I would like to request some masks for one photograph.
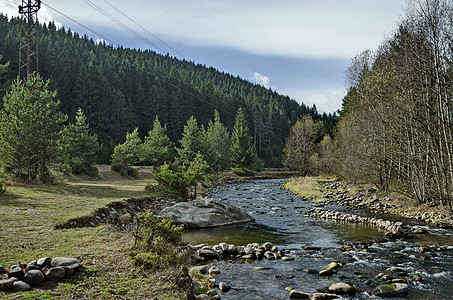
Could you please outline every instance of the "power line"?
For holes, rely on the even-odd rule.
[[[91,1],[89,0],[82,0],[96,10],[116,23],[122,27],[142,40],[161,52],[164,53],[165,51],[145,37],[134,30],[103,9]]]
[[[89,31],[100,37],[104,40],[109,42],[109,43],[113,45],[115,44],[119,46],[121,44],[114,42],[112,41],[114,40],[109,39],[95,31],[86,26],[70,17],[56,9],[49,5],[49,4],[42,2],[45,6],[59,14],[75,23]]]
[[[138,26],[142,29],[165,45],[176,53],[180,55],[182,58],[186,59],[185,56],[178,51],[167,43],[155,35],[147,29],[128,16],[120,10],[114,6],[106,0],[102,0],[106,3],[111,7],[117,11],[119,13]]]

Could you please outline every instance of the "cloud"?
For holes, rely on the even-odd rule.
[[[316,105],[318,112],[323,113],[331,113],[335,112],[339,109],[341,109],[342,104],[342,100],[346,94],[346,91],[342,90],[324,89],[309,90],[305,89],[292,89],[290,90],[282,91],[283,94],[291,95],[291,98],[294,98],[297,102],[302,103],[311,107],[314,103]]]
[[[19,16],[18,10],[18,6],[10,2],[4,1],[0,1],[0,13],[7,16],[8,18],[15,17]]]
[[[16,17],[20,16],[18,7],[16,4],[9,2],[5,1],[1,1],[0,4],[0,13],[1,13],[9,18]],[[41,23],[45,23],[54,22],[54,23],[57,28],[61,28],[62,26],[63,25],[59,22],[55,21],[50,12],[44,5],[40,5],[42,6],[38,12],[38,21]]]
[[[275,89],[275,86],[272,85],[271,82],[270,78],[257,72],[254,72],[252,77],[251,78],[252,82],[263,86],[264,87],[268,89],[270,88]]]

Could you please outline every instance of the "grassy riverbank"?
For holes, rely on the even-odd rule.
[[[130,180],[122,178],[105,167],[100,167],[100,180],[89,180],[85,178],[71,178],[65,183],[50,186],[17,184],[9,184],[7,194],[0,196],[0,265],[7,267],[14,264],[19,260],[27,262],[44,257],[68,256],[78,258],[86,269],[76,276],[43,290],[15,293],[0,293],[0,298],[10,299],[22,294],[27,299],[42,299],[46,298],[67,299],[110,299],[114,298],[127,299],[184,299],[187,292],[178,287],[180,271],[175,269],[148,272],[134,266],[128,254],[133,244],[130,234],[117,231],[109,226],[58,230],[53,229],[56,224],[77,217],[84,216],[109,203],[132,197],[136,198],[150,196],[144,187],[151,181],[151,173],[147,170],[142,170],[140,180]]]
[[[395,192],[388,192],[384,193],[377,191],[372,184],[360,185],[343,183],[333,189],[328,185],[336,180],[336,178],[330,177],[304,177],[302,178],[294,178],[286,183],[284,187],[304,198],[310,199],[316,204],[320,204],[327,203],[336,199],[337,194],[344,194],[351,197],[355,200],[351,202],[354,206],[362,208],[371,208],[375,207],[377,202],[383,207],[383,213],[396,215],[407,218],[414,219],[436,225],[444,225],[453,222],[453,218],[452,214],[447,207],[432,205],[428,203],[418,203],[415,199],[411,199]]]

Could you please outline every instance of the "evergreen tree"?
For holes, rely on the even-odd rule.
[[[252,143],[252,139],[249,133],[247,123],[241,106],[237,112],[235,123],[231,139],[232,144],[231,147],[231,160],[233,168],[238,168],[244,170],[252,168],[259,167],[260,163],[259,159],[257,156],[256,150]]]
[[[215,110],[214,115],[214,122],[210,121],[206,133],[206,139],[208,148],[207,150],[206,159],[211,167],[216,170],[219,171],[229,168],[231,163],[231,143],[229,134],[227,128],[222,124],[220,120],[220,116],[217,110]]]
[[[141,141],[138,135],[138,128],[135,128],[133,132],[126,134],[126,141],[123,143],[118,145],[114,148],[114,152],[111,157],[111,170],[118,172],[123,176],[127,176],[138,177],[138,171],[131,166],[134,165],[139,161],[139,157],[140,145]]]
[[[97,175],[98,171],[96,166],[95,166],[97,154],[99,152],[100,148],[97,136],[98,135],[89,133],[89,124],[86,123],[86,118],[81,108],[79,108],[77,112],[75,124],[69,124],[64,140],[66,149],[63,161],[65,165],[69,167],[69,170],[76,174],[86,174],[92,176]]]
[[[2,98],[5,94],[8,86],[7,73],[9,65],[9,62],[5,63],[7,64],[0,64],[0,98]],[[3,56],[1,54],[0,57],[0,61],[1,61]],[[2,107],[0,102],[0,108]]]
[[[162,126],[157,116],[153,124],[153,128],[144,139],[141,149],[141,154],[140,161],[151,164],[155,167],[162,165],[166,161],[170,162],[174,157],[174,153],[173,144],[170,140],[166,133],[166,124],[163,128]]]
[[[8,173],[15,175],[29,181],[48,182],[51,178],[48,166],[50,162],[55,161],[59,153],[58,142],[61,137],[63,124],[68,117],[58,110],[59,102],[56,98],[57,92],[49,90],[49,80],[45,82],[39,75],[28,77],[26,83],[19,79],[13,82],[10,90],[3,99],[3,109],[0,113],[0,157],[1,163]]]
[[[183,135],[180,141],[181,148],[177,149],[178,155],[178,159],[182,162],[187,164],[194,160],[198,152],[202,153],[202,154],[206,153],[206,147],[205,132],[204,127],[199,128],[195,117],[191,116],[184,127]]]

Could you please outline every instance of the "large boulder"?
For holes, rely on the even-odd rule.
[[[159,213],[159,217],[165,214],[177,224],[181,224],[185,226],[185,228],[203,228],[214,227],[239,223],[252,221],[254,220],[251,216],[234,206],[219,200],[209,199],[199,199],[188,202],[182,202],[170,207],[164,209]]]

